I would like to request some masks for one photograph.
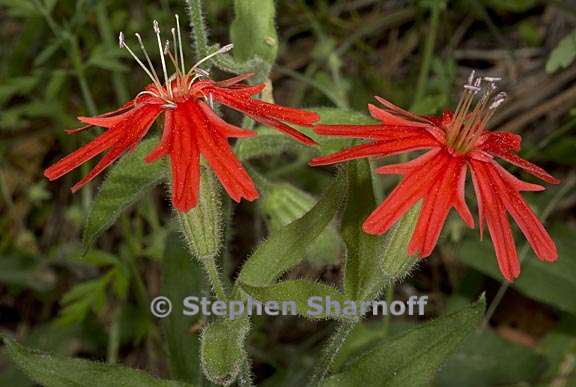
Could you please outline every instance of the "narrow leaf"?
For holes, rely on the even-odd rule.
[[[367,352],[352,362],[341,372],[332,376],[325,381],[322,387],[393,386],[430,386],[436,371],[449,355],[455,351],[464,339],[478,327],[482,318],[485,305],[484,298],[482,300],[459,311],[442,317],[390,340],[385,340],[371,351]]]
[[[273,232],[278,230],[305,215],[317,203],[317,199],[306,192],[288,183],[270,183],[260,187],[262,196],[258,202],[266,218],[269,229]],[[306,254],[306,258],[309,263],[318,265],[327,264],[334,264],[339,256],[343,244],[338,232],[335,222],[332,222],[308,248]]]
[[[140,387],[190,387],[193,385],[158,379],[141,371],[123,367],[79,359],[56,356],[27,348],[8,338],[4,338],[8,354],[13,361],[34,381],[46,387],[73,387],[77,386],[90,387],[113,386]]]
[[[111,171],[102,184],[99,192],[94,201],[84,229],[83,242],[86,250],[90,247],[99,235],[114,223],[121,213],[145,194],[151,188],[161,181],[164,177],[164,164],[160,162],[150,164],[144,163],[144,158],[155,145],[157,139],[149,139],[142,142],[133,152],[126,155],[117,163],[113,166]]]
[[[265,286],[271,284],[277,277],[302,261],[305,256],[307,247],[313,242],[330,223],[337,213],[345,198],[345,176],[339,172],[334,182],[325,193],[322,199],[304,216],[273,233],[270,238],[261,244],[243,266],[238,278],[238,282],[254,286]]]

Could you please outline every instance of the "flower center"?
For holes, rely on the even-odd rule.
[[[144,45],[140,34],[136,33],[135,35],[139,43],[140,48],[145,58],[146,64],[138,57],[125,41],[123,31],[119,35],[119,44],[121,48],[125,48],[136,61],[144,70],[155,86],[154,90],[143,91],[136,96],[136,101],[139,96],[148,94],[166,101],[165,108],[176,108],[176,100],[189,97],[193,84],[199,79],[203,77],[209,78],[209,73],[198,66],[215,56],[229,51],[233,48],[232,44],[227,45],[201,59],[196,63],[187,71],[185,66],[184,59],[181,33],[179,20],[179,16],[175,14],[176,24],[176,28],[171,29],[174,52],[170,49],[170,40],[166,40],[162,45],[161,33],[158,22],[154,19],[153,26],[156,35],[162,66],[163,81],[161,81],[149,55]],[[171,61],[176,71],[169,78],[168,74],[166,57]]]
[[[496,83],[502,79],[494,77],[475,77],[475,73],[473,70],[464,86],[464,90],[451,121],[446,130],[447,134],[447,144],[457,153],[462,154],[466,153],[472,149],[481,135],[486,129],[487,124],[494,114],[495,110],[506,100],[506,93],[497,91]]]

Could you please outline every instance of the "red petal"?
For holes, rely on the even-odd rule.
[[[102,118],[107,117],[121,113],[125,112],[128,109],[130,109],[134,107],[134,102],[131,100],[120,107],[120,108],[110,112],[105,113],[101,115],[92,118]],[[71,129],[64,131],[68,134],[77,134],[95,125],[90,124],[76,129]],[[78,117],[78,118],[81,122],[83,117]]]
[[[376,169],[376,172],[380,174],[393,174],[404,175],[410,172],[415,169],[420,167],[424,164],[429,163],[438,153],[442,151],[441,148],[436,148],[415,159],[404,163],[392,164],[382,166]]]
[[[256,132],[252,130],[248,130],[240,128],[228,123],[220,118],[217,114],[215,114],[209,106],[202,102],[199,102],[198,105],[207,118],[225,137],[242,138],[252,137],[256,136]]]
[[[173,206],[179,211],[186,212],[193,208],[197,205],[199,188],[200,188],[200,154],[197,142],[197,135],[194,126],[190,122],[187,116],[187,112],[179,108],[173,112],[173,125],[172,129],[173,137],[172,145],[170,149],[170,155],[172,179],[172,189],[171,196]]]
[[[117,141],[120,134],[119,131],[110,129],[105,132],[72,153],[63,158],[45,170],[44,175],[51,181],[59,178],[108,149]]]
[[[171,150],[173,140],[174,120],[174,114],[172,110],[166,110],[164,114],[165,120],[163,130],[162,137],[159,144],[145,157],[145,162],[150,163],[155,161],[169,154]]]
[[[555,261],[557,258],[557,250],[554,242],[537,217],[517,191],[516,187],[509,184],[502,174],[502,170],[497,168],[491,168],[489,171],[492,180],[495,184],[503,200],[504,206],[514,219],[539,258],[546,261]]]
[[[225,189],[233,200],[238,202],[243,198],[252,201],[258,198],[259,195],[251,178],[231,150],[227,140],[213,125],[203,113],[201,109],[192,103],[185,104],[188,114],[187,119],[190,120],[190,126],[195,126],[200,150],[218,177]]]
[[[214,88],[210,90],[216,101],[230,107],[240,111],[249,115],[255,119],[261,118],[274,119],[302,126],[312,126],[312,124],[320,119],[319,115],[316,113],[282,106],[257,100],[243,96],[235,95],[228,90],[219,88]]]
[[[485,151],[523,169],[527,172],[539,178],[552,184],[558,184],[561,182],[549,174],[545,170],[534,164],[520,157],[513,152],[519,151],[520,141],[519,136],[508,132],[495,132],[488,136],[481,145],[481,148]]]
[[[110,165],[120,157],[123,153],[137,145],[145,135],[152,124],[155,120],[160,110],[157,106],[143,106],[142,108],[134,109],[132,117],[124,120],[118,125],[108,129],[109,132],[114,131],[114,137],[117,141],[112,145],[112,149],[108,152],[88,174],[71,188],[72,192],[75,192],[83,186],[92,180]]]
[[[410,121],[412,124],[416,123],[420,123],[431,124],[432,122],[425,117],[421,117],[401,108],[398,106],[378,96],[375,96],[375,99],[383,105],[384,105],[386,109],[393,112],[397,116],[402,117],[406,120]]]
[[[422,258],[429,256],[436,245],[442,229],[449,212],[459,194],[458,191],[459,185],[465,172],[465,163],[463,159],[454,157],[445,152],[441,152],[434,161],[436,163],[441,163],[444,167],[437,176],[435,180],[428,188],[425,194],[423,203],[415,230],[409,245],[408,254],[412,257],[415,253],[419,253]]]
[[[407,175],[366,220],[363,225],[363,230],[368,233],[377,235],[385,233],[395,223],[419,200],[423,197],[427,190],[434,185],[437,177],[441,172],[447,162],[446,159],[437,155],[426,167],[419,168]]]
[[[496,190],[489,173],[487,164],[482,162],[473,160],[470,164],[472,168],[473,181],[478,202],[481,207],[480,218],[481,224],[485,220],[487,225],[494,245],[499,266],[502,273],[507,280],[511,281],[520,275],[520,266],[514,241],[510,225],[506,214],[506,210],[502,202],[502,198]]]
[[[256,117],[250,116],[254,119],[264,125],[277,129],[293,138],[299,142],[305,145],[317,145],[316,141],[308,136],[289,126],[277,120],[260,117]]]
[[[312,166],[327,165],[350,160],[355,159],[372,156],[382,157],[410,151],[435,147],[438,142],[429,135],[420,135],[402,139],[387,141],[379,141],[372,143],[355,146],[348,148],[330,155],[318,157],[311,160],[310,165]]]
[[[314,125],[314,131],[318,134],[344,137],[363,138],[377,140],[390,140],[413,136],[416,134],[423,134],[423,128],[408,127],[393,125],[388,125],[376,124],[374,125]]]
[[[385,124],[389,125],[409,127],[422,127],[427,125],[421,122],[415,122],[398,116],[379,108],[372,104],[369,104],[368,106],[371,116],[376,119],[381,121]]]

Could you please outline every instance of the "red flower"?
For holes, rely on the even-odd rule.
[[[516,154],[520,148],[521,136],[508,132],[486,132],[486,124],[505,97],[504,92],[494,96],[496,78],[476,78],[472,74],[455,113],[445,113],[440,117],[425,117],[417,116],[398,107],[383,99],[376,97],[384,106],[383,110],[369,104],[371,115],[383,123],[372,125],[316,125],[315,130],[318,134],[367,139],[369,143],[352,147],[333,154],[312,160],[311,165],[324,165],[371,156],[380,157],[426,149],[426,153],[409,162],[384,166],[378,169],[377,173],[402,175],[403,179],[384,201],[366,220],[363,226],[364,231],[371,234],[384,234],[415,204],[422,202],[417,225],[407,250],[410,255],[417,253],[423,258],[430,255],[436,244],[450,209],[454,207],[469,227],[474,227],[474,220],[465,202],[464,192],[467,169],[471,170],[479,211],[480,230],[487,224],[496,252],[499,267],[505,278],[511,281],[520,274],[520,266],[507,214],[511,215],[540,259],[551,262],[557,259],[556,246],[534,213],[520,195],[520,191],[535,191],[544,190],[542,186],[521,181],[508,172],[496,162],[495,157],[505,160],[550,183],[556,184],[560,182],[537,166],[521,158]],[[481,91],[481,84],[488,84],[488,88]],[[475,95],[483,94],[475,104]]]
[[[59,178],[96,156],[107,151],[92,171],[71,188],[74,192],[93,179],[126,152],[135,148],[158,117],[164,114],[164,127],[160,143],[146,158],[146,162],[152,162],[164,156],[170,157],[172,177],[172,201],[175,208],[184,212],[197,205],[200,180],[200,158],[201,154],[213,170],[232,199],[238,202],[243,198],[252,201],[259,196],[253,181],[231,150],[228,139],[255,136],[256,132],[239,128],[222,120],[212,109],[213,100],[241,112],[262,124],[278,129],[302,143],[310,145],[316,142],[287,124],[309,127],[320,118],[317,114],[264,102],[251,98],[263,90],[264,84],[250,86],[240,83],[253,75],[246,74],[218,82],[206,79],[207,73],[198,69],[198,65],[210,57],[205,58],[189,71],[185,72],[181,44],[179,60],[168,49],[161,50],[165,83],[161,83],[141,43],[149,67],[145,66],[126,44],[121,33],[120,42],[136,59],[153,81],[146,89],[118,110],[96,117],[78,117],[88,126],[67,132],[74,133],[95,126],[106,128],[105,132],[90,142],[45,170],[45,176],[52,180]],[[169,55],[177,69],[172,78],[167,76],[164,55]],[[215,54],[230,50],[230,44]],[[160,43],[158,26],[155,22],[155,30]]]

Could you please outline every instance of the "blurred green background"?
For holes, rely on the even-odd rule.
[[[552,265],[538,263],[519,234],[516,239],[523,262],[522,276],[511,287],[502,282],[489,239],[479,242],[478,230],[467,230],[461,221],[451,217],[436,252],[394,290],[396,299],[424,293],[433,300],[425,319],[440,315],[486,292],[488,302],[487,329],[467,340],[460,351],[446,362],[435,381],[439,386],[506,385],[576,386],[576,174],[576,3],[572,1],[504,0],[407,1],[399,0],[277,1],[277,23],[280,44],[279,57],[270,74],[277,103],[305,107],[336,107],[365,113],[376,94],[421,114],[436,114],[456,105],[461,84],[472,69],[504,78],[501,86],[510,97],[492,120],[491,128],[515,131],[523,136],[522,154],[563,181],[543,193],[525,195],[541,216],[559,246],[560,260]],[[87,169],[50,184],[42,175],[44,168],[91,138],[99,130],[70,137],[63,130],[79,126],[74,117],[108,112],[138,93],[147,82],[144,72],[117,45],[117,34],[139,32],[153,47],[152,19],[168,30],[176,12],[186,21],[183,1],[0,0],[0,330],[33,347],[62,354],[122,364],[163,376],[167,374],[162,335],[148,310],[147,300],[160,292],[160,262],[175,255],[164,251],[173,229],[165,189],[156,189],[107,231],[85,258],[81,258],[83,222],[99,183],[95,183],[74,196],[68,189]],[[273,386],[301,384],[304,370],[313,363],[319,343],[331,328],[329,323],[311,323],[295,318],[259,319],[250,338],[249,350],[257,381]],[[268,198],[259,205],[242,203],[233,214],[236,230],[231,239],[227,272],[232,278],[238,265],[275,222],[266,220],[276,201]],[[290,181],[308,192],[303,207],[324,189],[329,173],[305,167],[310,153],[286,155],[282,162],[265,167],[268,178]],[[293,275],[338,282],[341,247],[328,240]],[[348,343],[342,358],[419,321],[398,318],[366,321]],[[234,16],[232,0],[206,0],[206,16],[212,43],[229,43],[229,26]],[[24,386],[32,384],[0,354],[0,385]],[[384,189],[391,187],[395,179],[386,179]],[[192,48],[186,51],[188,63],[192,62]]]

